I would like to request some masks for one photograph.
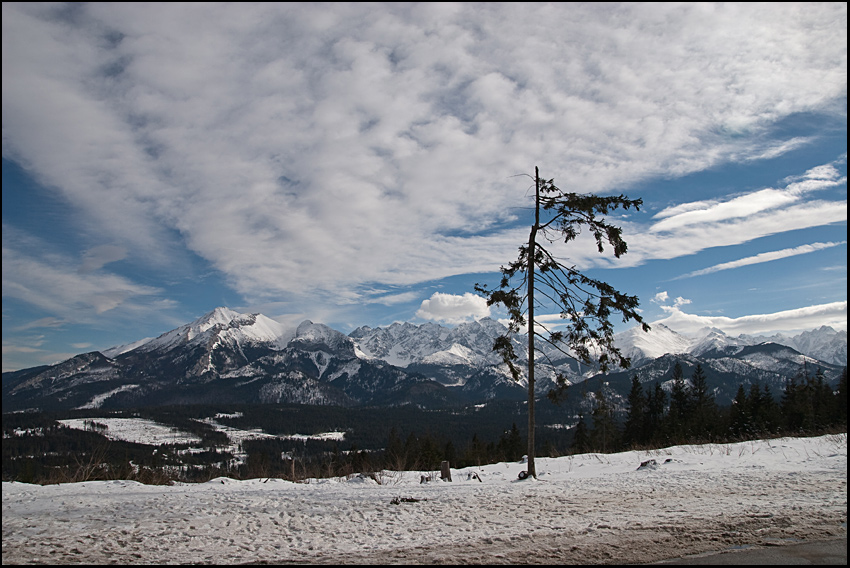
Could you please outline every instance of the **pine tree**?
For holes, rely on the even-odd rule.
[[[717,423],[719,417],[718,410],[714,397],[709,391],[706,376],[702,368],[701,364],[697,364],[691,379],[691,387],[689,393],[689,405],[692,410],[689,420],[692,433],[702,438],[711,439],[716,429]]]
[[[668,431],[674,441],[683,441],[683,438],[687,436],[687,425],[689,410],[689,400],[687,386],[681,364],[677,361],[673,369],[670,405],[668,416]]]
[[[508,461],[514,461],[518,459],[522,456],[522,442],[520,433],[515,423],[513,423],[512,428],[501,436],[498,446],[499,451],[502,455],[502,459]]]
[[[813,388],[813,408],[814,428],[819,431],[829,425],[834,401],[834,396],[832,390],[826,383],[825,377],[822,369],[818,368],[814,381]]]
[[[778,431],[780,427],[781,415],[781,411],[779,406],[776,402],[770,389],[769,385],[765,384],[762,389],[761,400],[760,424],[763,431],[770,433],[774,433]]]
[[[838,388],[835,393],[835,423],[842,425],[842,423],[846,429],[847,421],[847,404],[848,400],[847,395],[847,369],[845,365],[842,371],[841,377],[839,383]]]
[[[554,185],[554,180],[541,180],[535,167],[535,214],[527,246],[520,247],[518,259],[502,269],[502,277],[499,287],[491,290],[477,283],[475,290],[486,297],[488,306],[501,303],[509,313],[508,333],[495,341],[494,350],[499,352],[515,380],[519,381],[522,375],[512,339],[514,334],[526,331],[528,343],[527,379],[528,383],[528,474],[536,478],[535,462],[534,423],[536,339],[541,339],[569,356],[587,364],[596,363],[604,373],[612,364],[627,369],[630,363],[614,344],[614,333],[610,318],[613,312],[620,312],[624,322],[632,320],[642,324],[644,331],[649,330],[637,310],[639,302],[637,297],[625,295],[606,283],[589,277],[558,260],[538,239],[552,243],[562,239],[567,244],[576,239],[584,228],[595,238],[598,251],[602,254],[605,243],[612,247],[614,255],[618,258],[628,251],[620,227],[610,224],[602,216],[618,209],[640,208],[642,200],[630,200],[624,196],[608,197],[564,192]],[[535,310],[542,306],[541,297],[562,314],[564,331],[550,330],[535,318]],[[554,401],[567,385],[566,378],[560,375],[556,378],[561,390],[550,393]],[[515,286],[510,283],[519,274],[521,282]],[[550,216],[547,220],[541,220],[541,209]]]
[[[646,414],[647,401],[644,397],[642,385],[638,379],[637,375],[633,376],[631,389],[627,399],[628,403],[627,417],[625,423],[623,435],[623,442],[626,447],[632,447],[644,443],[645,424],[647,419]]]
[[[660,383],[656,381],[654,389],[651,392],[647,391],[647,408],[644,438],[645,442],[659,441],[662,436],[662,429],[665,419],[666,399],[666,395]]]
[[[443,459],[447,461],[451,464],[455,464],[457,459],[457,453],[455,447],[450,439],[446,444],[443,453]]]
[[[590,449],[591,445],[589,434],[586,423],[585,423],[583,414],[579,414],[579,421],[575,428],[574,437],[571,448],[574,453],[587,453]]]
[[[743,384],[740,384],[730,410],[730,433],[735,437],[739,437],[748,432],[750,420],[747,397]]]
[[[486,445],[479,440],[477,434],[473,434],[472,440],[467,448],[465,460],[469,463],[479,466],[483,463],[485,463],[487,454]]]
[[[399,436],[396,428],[392,427],[389,434],[384,455],[385,453],[385,465],[390,469],[397,469],[405,467],[405,457],[404,446]]]
[[[599,390],[595,393],[596,405],[592,413],[593,421],[593,429],[590,435],[593,449],[604,453],[616,450],[619,434],[613,414],[613,410],[606,397],[603,390],[603,385],[600,385]]]
[[[805,395],[802,386],[797,384],[795,377],[791,377],[786,384],[781,399],[781,409],[782,417],[785,428],[793,432],[798,432],[802,430],[805,420],[805,405],[802,399]]]

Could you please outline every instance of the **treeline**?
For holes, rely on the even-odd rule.
[[[717,405],[706,383],[706,378],[701,366],[697,365],[689,382],[684,376],[681,366],[677,363],[674,368],[669,396],[658,381],[646,388],[634,377],[626,402],[625,418],[621,423],[603,387],[593,393],[594,403],[590,416],[580,414],[571,448],[573,452],[611,452],[635,448],[654,447],[677,444],[737,441],[763,436],[790,435],[813,435],[836,429],[847,429],[847,375],[844,367],[836,392],[827,384],[822,373],[790,379],[784,388],[780,399],[776,400],[767,385],[751,384],[747,389],[742,383],[731,405],[725,408]]]
[[[87,411],[71,411],[60,414],[3,414],[2,480],[47,483],[128,478],[146,483],[201,482],[221,476],[242,479],[275,477],[292,480],[346,476],[367,473],[379,480],[391,471],[438,471],[443,460],[458,468],[518,460],[526,453],[526,417],[524,404],[503,402],[452,410],[428,411],[408,407],[347,409],[338,407],[264,405],[239,407],[189,406],[106,413],[110,416],[142,417],[193,433],[203,440],[201,451],[186,444],[147,445],[107,439],[108,429]],[[677,364],[669,392],[658,383],[641,384],[635,377],[625,401],[603,386],[587,397],[593,402],[576,415],[580,399],[562,408],[541,399],[537,414],[542,427],[537,428],[537,455],[550,457],[591,451],[604,452],[663,447],[683,443],[725,442],[779,435],[813,435],[847,429],[847,390],[846,367],[834,393],[821,373],[789,380],[778,398],[764,384],[741,385],[731,406],[718,406],[698,365],[688,379]],[[259,429],[276,437],[246,440],[230,454],[227,436],[200,419],[209,418],[242,430]],[[346,432],[342,440],[293,439],[287,435]],[[69,417],[87,418],[86,431],[65,427],[56,421]]]
[[[247,456],[245,463],[232,473],[241,478],[276,477],[287,479],[302,479],[312,477],[340,477],[366,472],[397,471],[438,471],[442,461],[448,461],[454,469],[504,461],[516,461],[524,454],[525,442],[524,436],[515,423],[495,440],[483,440],[475,433],[464,443],[427,432],[420,434],[410,433],[403,438],[395,427],[391,428],[384,445],[379,449],[359,449],[355,444],[347,450],[341,450],[339,443],[308,440],[302,444],[293,444],[291,440],[277,438],[248,440],[242,444]]]
[[[216,451],[214,446],[206,451],[188,453],[188,444],[165,444],[158,446],[109,439],[104,436],[105,430],[96,426],[83,430],[67,427],[55,421],[36,415],[31,426],[25,431],[9,432],[4,429],[2,449],[2,480],[45,484],[101,480],[126,479],[151,484],[161,484],[180,479],[189,481],[193,473],[233,459],[232,455]]]

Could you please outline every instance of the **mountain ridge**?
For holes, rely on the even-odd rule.
[[[498,355],[492,351],[493,340],[507,330],[499,321],[488,318],[447,328],[431,322],[421,324],[395,323],[385,328],[362,326],[347,334],[306,319],[293,330],[261,314],[244,314],[222,307],[152,339],[76,356],[55,365],[3,374],[3,408],[19,410],[30,406],[79,407],[96,404],[117,406],[183,404],[196,399],[269,403],[292,402],[347,405],[380,404],[452,405],[496,398],[524,399],[525,378],[516,383],[508,376]],[[825,368],[832,379],[841,365],[798,351],[799,347],[846,363],[846,332],[824,327],[789,338],[781,335],[731,338],[718,329],[705,329],[691,339],[659,323],[648,333],[631,330],[615,335],[615,343],[633,362],[630,370],[613,370],[611,377],[639,376],[643,380],[662,380],[674,360],[682,360],[692,367],[699,362],[716,380],[718,389],[731,380],[764,381],[779,389],[784,379],[808,366]],[[593,366],[581,365],[552,351],[538,360],[539,394],[545,394],[554,384],[556,372],[566,375],[571,385],[599,376]],[[525,339],[516,337],[515,350],[522,360],[526,357]]]

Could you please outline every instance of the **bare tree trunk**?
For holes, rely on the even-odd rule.
[[[535,167],[536,194],[535,211],[535,221],[530,233],[528,252],[528,314],[529,318],[528,329],[528,438],[527,457],[528,475],[536,478],[536,471],[534,458],[535,452],[535,420],[534,407],[535,381],[534,306],[534,277],[536,236],[539,225],[539,170]]]

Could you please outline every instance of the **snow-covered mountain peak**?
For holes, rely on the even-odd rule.
[[[718,328],[714,327],[707,327],[702,328],[695,333],[694,337],[699,339],[700,338],[711,335],[715,335],[726,336],[725,332]]]
[[[147,352],[168,350],[192,342],[202,341],[211,334],[215,333],[238,344],[248,342],[274,344],[282,348],[295,334],[283,325],[261,314],[243,314],[225,307],[219,307],[189,323],[165,333],[154,339],[134,344],[130,349],[114,348],[106,351],[114,356],[136,349]]]
[[[422,362],[426,364],[449,365],[456,365],[460,364],[469,365],[473,365],[480,362],[481,357],[476,355],[477,354],[470,349],[455,342],[446,350],[436,352],[423,358]]]
[[[354,353],[354,343],[351,338],[321,323],[315,323],[309,320],[304,320],[297,328],[295,332],[295,336],[290,343],[297,343],[302,346],[326,346],[334,350],[345,350],[343,351]]]
[[[675,354],[688,352],[691,345],[691,340],[662,324],[652,324],[650,332],[644,332],[640,326],[615,335],[615,345],[622,351],[624,355],[636,361],[645,358],[656,358],[669,353]]]
[[[133,350],[152,341],[154,338],[149,337],[127,344],[119,345],[108,349],[102,350],[101,353],[108,358],[114,358],[122,354]]]
[[[754,342],[742,337],[735,339],[728,336],[722,331],[715,328],[703,328],[697,334],[690,347],[689,352],[694,355],[698,356],[713,351],[723,351],[730,347],[739,347],[748,345]]]
[[[295,332],[278,322],[261,314],[255,314],[245,315],[243,314],[238,317],[230,321],[229,328],[237,328],[242,338],[257,342],[274,343],[283,348],[295,335]]]
[[[318,338],[331,334],[334,330],[323,324],[317,324],[308,319],[303,321],[297,326],[295,336],[297,338],[311,339]]]
[[[233,320],[244,316],[245,315],[225,307],[216,307],[213,311],[208,313],[189,324],[190,328],[197,333],[202,333],[217,325],[227,326]]]

